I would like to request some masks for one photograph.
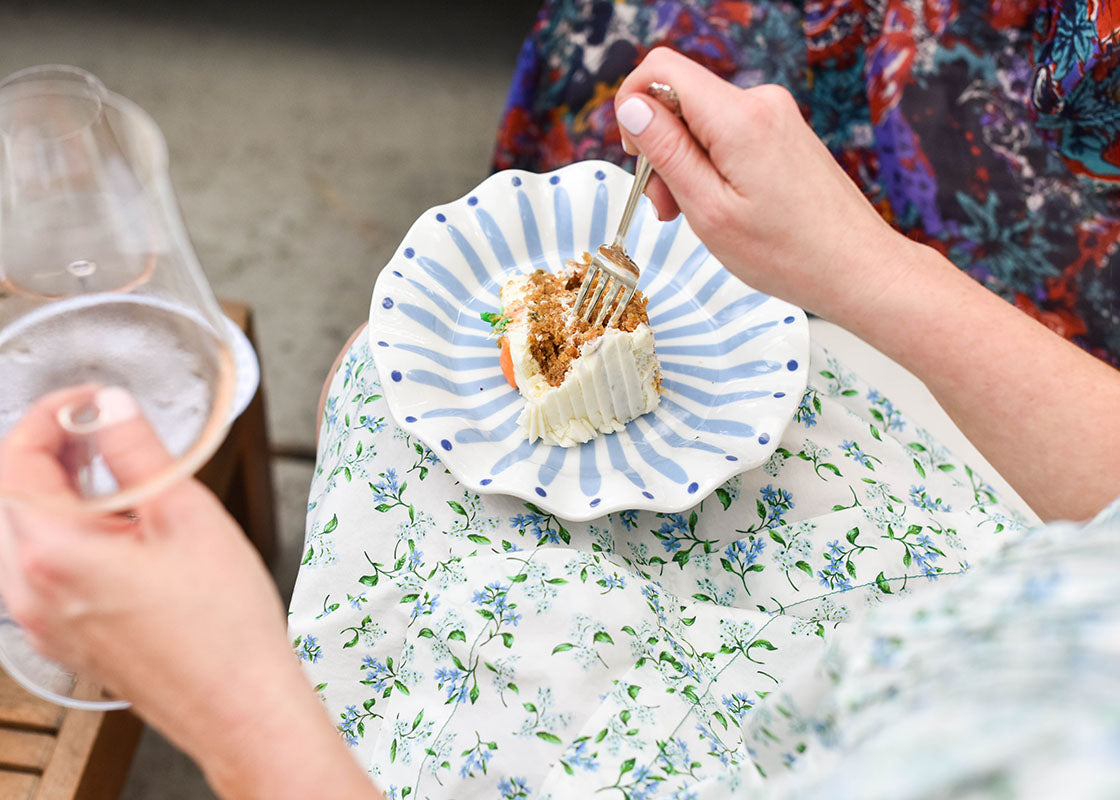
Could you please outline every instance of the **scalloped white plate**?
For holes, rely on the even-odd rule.
[[[765,463],[773,453],[802,396],[807,378],[809,336],[806,317],[799,308],[749,288],[714,259],[683,219],[660,223],[646,198],[640,204],[625,247],[642,270],[639,287],[649,299],[648,311],[663,372],[663,393],[659,408],[629,423],[626,429],[569,449],[526,442],[516,421],[524,401],[506,382],[499,367],[499,351],[479,313],[498,310],[498,291],[510,275],[542,268],[552,271],[612,238],[632,180],[628,172],[602,161],[576,163],[545,175],[510,170],[492,175],[466,196],[420,215],[375,283],[368,335],[388,404],[397,423],[436,452],[455,478],[475,492],[511,494],[569,521],[588,520],[616,510],[632,508],[674,513],[696,504],[733,475]]]

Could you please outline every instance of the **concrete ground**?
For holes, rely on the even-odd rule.
[[[374,279],[414,219],[428,207],[462,196],[487,175],[494,135],[520,42],[532,23],[536,0],[382,1],[311,4],[276,0],[260,11],[255,5],[202,0],[178,4],[145,0],[26,2],[0,4],[0,76],[37,63],[70,63],[98,74],[109,88],[134,100],[153,115],[168,139],[173,182],[201,262],[219,295],[248,302],[255,308],[272,438],[281,546],[273,571],[284,597],[291,592],[302,547],[306,498],[311,476],[316,403],[325,374],[348,334],[366,318]],[[892,398],[971,463],[984,464],[917,381],[848,334],[815,320],[812,331],[876,385],[889,386]],[[195,767],[158,735],[146,732],[123,796],[126,800],[193,800],[213,797]]]
[[[189,3],[106,0],[102,2],[6,2],[0,5],[0,76],[37,64],[62,63],[83,67],[151,113],[168,139],[173,183],[200,260],[218,295],[249,302],[255,310],[272,440],[282,550],[272,569],[285,597],[290,593],[302,547],[304,510],[311,476],[316,402],[327,370],[351,331],[365,319],[375,277],[415,218],[425,209],[463,195],[487,175],[494,137],[520,43],[532,24],[538,4],[533,0],[486,0],[298,3],[282,0],[261,4],[193,0]],[[193,765],[157,735],[146,732],[123,797],[129,800],[190,800],[213,797]]]

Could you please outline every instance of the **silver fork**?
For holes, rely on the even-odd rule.
[[[614,307],[605,327],[611,327],[618,322],[635,293],[641,271],[625,251],[624,243],[638,203],[652,172],[650,164],[644,155],[639,154],[636,165],[633,182],[613,243],[600,246],[592,258],[568,316],[569,322],[580,317],[593,326],[601,324]],[[677,116],[680,116],[679,100],[674,90],[666,84],[654,82],[647,87],[647,94],[658,100]],[[596,288],[582,313],[581,308],[593,284]],[[602,298],[599,313],[594,313]]]

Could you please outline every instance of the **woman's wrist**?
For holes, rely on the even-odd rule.
[[[199,763],[215,791],[223,798],[242,800],[281,800],[320,796],[324,786],[330,786],[330,796],[341,798],[376,798],[381,796],[360,768],[331,724],[324,708],[294,660],[266,676],[256,676],[251,682],[255,688],[251,693],[232,699],[221,711],[220,726],[208,726],[211,734],[207,740],[195,743],[188,751]]]
[[[859,233],[853,230],[847,240],[837,244],[829,261],[818,267],[819,285],[805,309],[846,329],[880,349],[889,346],[898,327],[909,313],[909,303],[900,303],[900,298],[906,298],[919,280],[928,280],[933,276],[929,271],[926,248],[885,225]]]
[[[322,786],[331,786],[332,798],[375,798],[381,796],[351,756],[284,639],[282,626],[277,626],[275,642],[259,642],[243,651],[237,660],[214,672],[212,680],[194,681],[192,695],[175,696],[164,689],[136,698],[136,710],[198,764],[216,793],[222,798],[242,800],[281,800],[321,796]]]
[[[868,284],[863,293],[864,306],[846,308],[844,319],[832,319],[927,382],[942,378],[947,353],[956,351],[974,341],[977,328],[994,322],[994,336],[1007,326],[1023,322],[1018,311],[964,273],[937,250],[896,233],[888,246],[867,252],[866,258],[875,265],[864,273]]]

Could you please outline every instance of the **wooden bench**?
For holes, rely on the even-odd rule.
[[[143,726],[140,720],[129,711],[97,712],[68,710],[29,694],[0,670],[0,800],[116,800],[124,785]],[[224,443],[198,476],[223,501],[267,562],[275,550],[274,508],[263,392],[260,388],[249,406],[232,427]],[[246,305],[223,301],[223,310],[254,341],[251,311]],[[76,695],[95,699],[101,692],[91,684],[78,684]]]

